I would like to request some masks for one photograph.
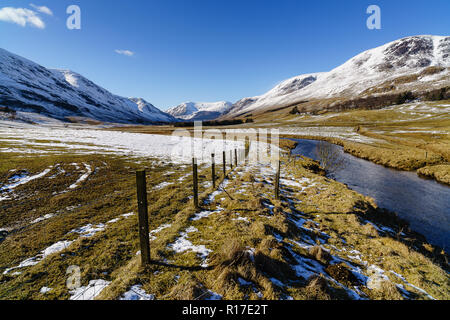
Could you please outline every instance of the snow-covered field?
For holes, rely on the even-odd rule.
[[[338,138],[355,142],[368,143],[373,143],[380,142],[379,140],[364,136],[357,133],[354,128],[346,127],[290,127],[280,130],[280,134],[291,135],[311,136],[326,137]]]
[[[380,140],[364,136],[355,132],[355,129],[351,127],[304,127],[292,125],[290,126],[284,126],[282,127],[276,124],[275,125],[271,125],[271,127],[278,129],[279,135],[290,135],[318,137],[323,137],[338,138],[355,142],[368,143],[373,143],[380,142]],[[234,132],[239,133],[243,133],[247,134],[251,133],[255,131],[255,129],[235,129]]]
[[[161,160],[176,163],[189,163],[194,155],[200,163],[211,161],[211,153],[222,154],[222,151],[227,151],[227,155],[231,150],[244,148],[243,143],[229,141],[225,143],[221,140],[144,134],[102,130],[97,130],[90,127],[82,128],[78,127],[62,128],[61,127],[24,125],[11,122],[1,122],[0,127],[0,143],[8,143],[8,147],[0,147],[0,153],[8,152],[31,153],[61,153],[66,152],[80,154],[114,154],[132,157],[157,158]],[[222,157],[217,157],[216,163],[220,163]]]

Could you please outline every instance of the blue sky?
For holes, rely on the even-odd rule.
[[[0,7],[26,8],[38,12],[31,4],[48,7],[54,15],[39,11],[38,16],[45,24],[45,28],[0,21],[0,47],[34,61],[46,67],[72,69],[112,92],[124,96],[142,97],[163,110],[186,101],[209,102],[223,100],[234,102],[244,97],[262,94],[284,79],[300,74],[331,70],[360,52],[406,36],[421,34],[450,35],[450,0],[417,1],[413,0],[366,1],[362,0],[329,1],[273,0],[156,0],[113,0],[26,0],[1,0]],[[66,25],[66,8],[73,3],[81,7],[82,30],[67,30]],[[382,15],[382,30],[368,30],[366,8],[372,4],[379,5]],[[117,54],[114,50],[128,50],[134,52],[133,56]]]

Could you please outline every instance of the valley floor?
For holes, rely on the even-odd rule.
[[[395,105],[381,109],[369,110],[355,110],[317,114],[291,114],[289,109],[252,115],[253,123],[239,125],[216,127],[207,127],[203,129],[226,129],[244,133],[257,128],[279,130],[281,137],[285,137],[326,140],[344,147],[345,151],[357,157],[365,159],[384,166],[401,170],[416,171],[419,175],[434,179],[450,186],[450,100],[436,101],[413,102],[400,105]],[[138,133],[152,133],[170,135],[175,128],[171,126],[122,126],[110,129],[113,130]]]
[[[402,170],[417,170],[418,174],[434,179],[445,184],[450,184],[450,101],[416,102],[393,106],[377,110],[356,110],[323,114],[323,115],[278,115],[279,122],[270,124],[273,127],[279,127],[282,135],[286,137],[300,137],[326,140],[343,146],[345,151],[355,156],[389,167]],[[260,121],[265,121],[264,115]]]
[[[200,163],[200,198],[202,209],[195,212],[192,203],[192,176],[190,162],[181,157],[174,163],[169,162],[167,149],[156,146],[166,138],[146,135],[104,131],[61,128],[14,127],[4,124],[0,129],[0,211],[0,299],[332,299],[450,299],[450,281],[446,254],[427,243],[392,214],[378,209],[373,201],[320,174],[317,164],[307,159],[282,158],[281,200],[274,198],[274,169],[268,165],[242,162],[225,176],[218,165],[220,186],[212,189],[210,168],[206,161]],[[145,270],[140,267],[135,177],[135,170],[147,168],[150,225],[151,255],[155,263]],[[81,279],[79,288],[67,288],[67,280],[78,267]],[[183,141],[171,141],[175,149],[183,147]]]

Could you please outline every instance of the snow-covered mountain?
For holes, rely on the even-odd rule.
[[[356,56],[340,66],[329,72],[301,75],[284,81],[262,96],[244,98],[235,103],[226,116],[231,117],[274,108],[280,108],[315,99],[346,98],[362,97],[396,91],[416,89],[427,89],[446,86],[450,85],[450,36],[413,36],[394,41],[374,49],[366,51]]]
[[[171,108],[167,112],[167,113],[179,119],[186,120],[194,121],[209,120],[213,120],[219,117],[223,114],[230,110],[232,103],[224,101],[219,101],[221,102],[202,103],[187,102]]]
[[[174,117],[159,110],[151,104],[140,98],[126,98],[115,95],[104,89],[77,73],[67,70],[58,70],[48,69],[26,59],[0,48],[0,106],[8,107],[15,110],[35,112],[54,118],[63,120],[69,117],[84,117],[97,120],[119,123],[152,123],[177,121]]]

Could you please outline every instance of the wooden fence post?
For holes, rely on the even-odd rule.
[[[197,210],[199,208],[198,197],[198,175],[197,166],[197,162],[196,158],[193,158],[193,183],[194,201],[194,205]]]
[[[244,153],[245,165],[248,165],[249,160],[248,160],[250,152],[250,142],[248,146],[246,145],[244,149]]]
[[[141,253],[141,260],[143,266],[147,266],[151,263],[150,260],[150,245],[149,236],[148,213],[147,193],[146,186],[146,174],[145,170],[141,170],[136,172],[137,198],[138,204],[139,226],[139,233]]]
[[[230,168],[232,171],[233,167],[233,161],[232,154],[232,150],[230,150]]]
[[[276,174],[275,183],[275,199],[279,200],[280,198],[280,174],[281,160],[278,161],[278,166]]]
[[[226,154],[224,150],[223,152],[223,174],[225,178],[226,176]]]
[[[215,156],[214,152],[211,156],[212,160],[212,183],[214,189],[215,187],[215,182],[216,178],[215,173]]]

